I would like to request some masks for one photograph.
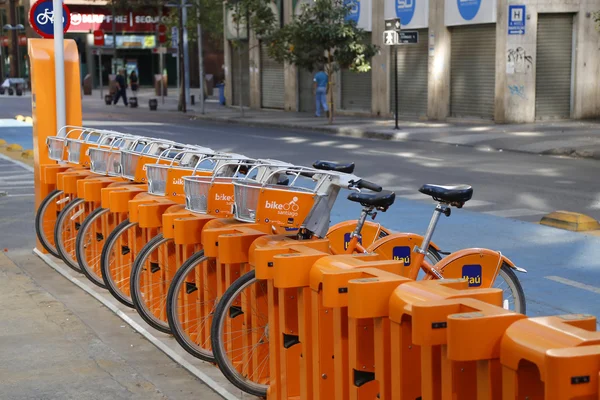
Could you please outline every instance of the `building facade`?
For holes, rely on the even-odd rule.
[[[391,116],[395,109],[395,79],[398,81],[398,110],[402,117],[441,120],[449,118],[493,120],[499,123],[533,122],[538,120],[594,118],[600,116],[600,35],[596,30],[593,13],[600,10],[600,0],[354,0],[352,19],[369,33],[369,40],[381,47],[381,51],[372,61],[372,69],[369,73],[358,74],[343,70],[331,77],[335,82],[335,102],[341,113],[354,113],[378,116]],[[226,89],[227,104],[239,104],[239,87],[243,104],[257,108],[275,108],[293,111],[313,111],[312,74],[288,65],[279,65],[268,58],[260,41],[250,32],[238,32],[226,14],[225,45],[225,63]],[[383,42],[384,20],[388,18],[401,18],[402,30],[419,32],[419,44],[385,46]],[[302,4],[313,0],[279,0],[272,5],[284,23],[291,20]],[[242,46],[231,46],[236,38],[245,39]]]

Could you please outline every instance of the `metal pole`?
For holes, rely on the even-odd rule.
[[[395,53],[394,73],[395,89],[395,129],[397,130],[399,129],[398,120],[398,114],[399,110],[398,105],[398,53],[397,48],[398,47],[394,46],[392,48]]]
[[[57,124],[56,129],[58,130],[66,126],[66,112],[65,89],[64,56],[63,15],[62,0],[53,0],[53,15],[54,41],[55,63],[56,105],[56,112]],[[64,130],[60,133],[67,134]]]
[[[187,103],[186,98],[185,75],[185,60],[183,59],[185,55],[184,48],[184,40],[183,11],[184,7],[183,6],[179,8],[179,22],[180,26],[179,33],[179,53],[178,60],[179,58],[180,80],[184,79],[184,82],[181,82],[180,99],[179,101],[180,105],[181,111],[186,112],[186,105]],[[183,3],[184,0],[182,0],[182,5]]]
[[[101,51],[102,50],[98,49],[98,57],[99,77],[99,82],[100,86],[101,98],[102,100],[104,98],[103,91],[102,70],[102,66]]]
[[[159,53],[159,63],[160,83],[160,87],[161,101],[163,105],[165,101],[164,96],[164,62],[163,53]],[[160,19],[159,17],[159,27],[162,23],[163,10],[161,6],[159,12]],[[159,43],[159,48],[162,47]]]
[[[189,47],[188,42],[187,19],[187,8],[185,2],[185,0],[181,0],[183,27],[183,44],[184,66],[184,75],[185,95],[186,93],[185,101],[187,106],[188,97],[192,96],[190,92],[189,59]]]
[[[204,76],[203,55],[202,30],[200,20],[200,2],[198,2],[197,15],[197,31],[198,49],[199,75],[200,97],[200,110],[201,114],[205,114],[205,101],[204,97],[205,87]]]
[[[18,60],[18,40],[17,33],[16,29],[11,29],[10,35],[11,39],[10,60],[10,77],[18,77]],[[16,0],[9,0],[9,18],[10,24],[13,28],[17,26],[16,7]]]
[[[116,62],[117,58],[117,51],[116,34],[115,3],[114,1],[111,2],[112,6],[112,25],[113,47],[113,53],[112,68],[112,72],[113,74],[117,74],[117,66]]]

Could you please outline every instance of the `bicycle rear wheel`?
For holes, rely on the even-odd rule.
[[[134,308],[130,293],[130,280],[131,268],[135,258],[136,250],[142,247],[145,240],[144,230],[140,229],[137,223],[130,222],[129,219],[125,219],[109,235],[102,250],[101,259],[101,272],[104,283],[111,294],[121,303],[131,308]]]
[[[494,283],[494,288],[498,288],[503,290],[503,308],[526,315],[526,298],[523,289],[519,280],[512,268],[508,264],[504,263],[503,264]]]
[[[64,204],[60,202],[66,198],[67,198],[62,190],[54,190],[45,197],[40,204],[36,213],[35,222],[35,228],[37,237],[43,248],[55,257],[60,258],[60,255],[57,250],[54,239],[54,229],[58,215]]]
[[[178,342],[187,352],[195,357],[208,362],[214,362],[210,338],[211,325],[218,300],[217,291],[217,276],[216,260],[204,256],[204,251],[199,251],[186,260],[176,273],[170,286],[167,298],[167,316],[172,333]]]
[[[78,272],[82,272],[81,268],[77,262],[75,245],[76,237],[82,223],[85,218],[86,206],[84,199],[80,198],[75,198],[61,211],[56,221],[54,235],[56,248],[62,260],[72,269]]]
[[[270,382],[268,318],[267,281],[255,279],[255,271],[250,271],[234,282],[227,290],[219,302],[215,311],[211,328],[211,341],[214,358],[222,372],[230,382],[244,392],[261,397],[265,397]]]
[[[164,333],[171,333],[166,314],[167,295],[174,272],[177,268],[176,256],[176,247],[173,240],[165,238],[162,233],[152,238],[142,249],[135,259],[131,272],[130,283],[130,291],[133,304],[140,315],[149,325]]]
[[[98,208],[91,213],[83,222],[77,235],[76,242],[76,256],[82,271],[92,283],[102,288],[106,289],[101,273],[100,260],[102,251],[108,232],[109,227],[105,223],[105,216],[109,216],[109,209],[105,208]]]

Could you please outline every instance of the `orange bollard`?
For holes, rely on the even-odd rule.
[[[412,306],[412,330],[413,342],[422,348],[439,347],[440,360],[432,360],[435,364],[439,363],[441,372],[441,398],[445,399],[488,400],[501,399],[500,343],[507,328],[516,321],[527,317],[481,301],[467,298],[451,299],[417,303]]]
[[[436,400],[441,399],[441,347],[437,345],[418,345],[414,339],[415,331],[413,327],[414,322],[413,317],[414,306],[445,299],[472,298],[493,304],[502,304],[502,292],[495,289],[469,289],[468,281],[461,280],[433,280],[407,283],[402,285],[395,290],[390,299],[391,374],[391,398],[404,400],[420,397],[424,400]],[[445,330],[446,323],[441,321],[432,328]]]
[[[535,400],[597,399],[599,394],[598,385],[598,373],[600,369],[600,332],[596,332],[596,317],[578,314],[525,319],[514,323],[506,331],[501,344],[500,355],[502,367],[503,399],[527,398]]]

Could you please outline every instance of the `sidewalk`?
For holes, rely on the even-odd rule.
[[[505,125],[495,124],[490,121],[461,121],[453,120],[443,121],[399,120],[399,130],[394,130],[394,121],[390,119],[337,115],[333,124],[329,125],[325,118],[317,118],[308,113],[245,109],[243,118],[239,108],[221,106],[213,96],[205,105],[205,114],[201,115],[198,103],[188,107],[188,117],[257,126],[266,126],[282,128],[315,130],[337,135],[385,140],[431,142],[446,145],[473,147],[488,151],[511,151],[540,154],[600,159],[600,121],[563,121]],[[163,105],[159,96],[158,112],[177,114],[177,89],[172,88]],[[86,106],[100,111],[100,107],[109,108],[99,98],[96,90],[93,96],[84,96],[84,116]],[[139,111],[148,111],[148,100],[155,97],[150,89],[142,89],[138,95]],[[133,110],[129,111],[122,105],[110,107],[113,112],[130,114]],[[198,89],[192,90],[192,94],[198,94]]]

